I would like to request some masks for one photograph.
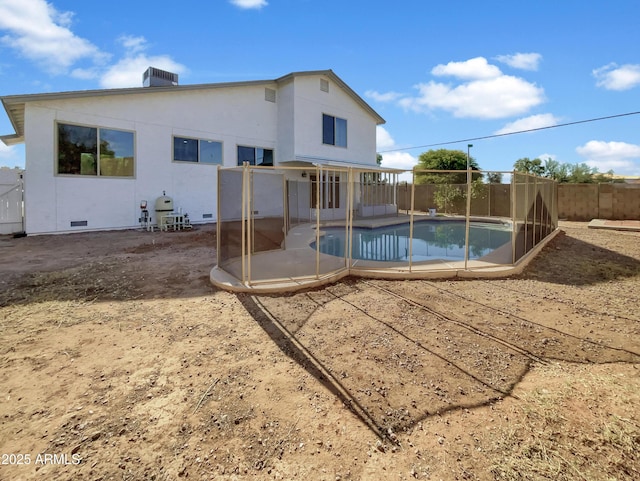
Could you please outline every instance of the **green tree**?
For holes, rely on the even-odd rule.
[[[381,154],[377,153],[376,156],[376,163],[379,167],[381,165],[383,158],[383,156]]]
[[[441,184],[436,186],[434,193],[434,201],[438,210],[447,213],[451,213],[460,210],[463,205],[463,200],[466,199],[466,192],[456,185],[448,184]]]
[[[614,172],[600,173],[597,168],[591,167],[585,163],[572,164],[559,162],[550,158],[546,158],[543,165],[541,160],[537,158],[532,160],[528,158],[522,158],[514,163],[514,170],[518,172],[525,172],[549,178],[561,183],[607,183],[614,182],[613,177]]]
[[[459,150],[437,149],[439,150],[430,150],[421,154],[415,167],[415,180],[416,184],[466,184],[467,180],[467,153],[463,151]],[[473,170],[472,177],[475,180],[482,177],[477,162],[470,156],[469,161],[470,168]],[[421,170],[463,171],[459,173],[450,172],[441,174],[418,172]]]
[[[568,182],[573,183],[594,183],[594,176],[598,173],[597,168],[590,167],[585,163],[581,163],[569,166],[569,173]]]
[[[499,172],[489,172],[486,174],[487,180],[487,182],[491,184],[501,184],[503,179],[503,174]]]
[[[569,174],[569,165],[565,163],[561,163],[555,160],[549,158],[545,160],[544,169],[545,170],[544,175],[545,177],[550,178],[558,182],[568,182]]]
[[[618,178],[617,179],[613,177],[614,175],[614,170],[610,170],[605,173],[599,173],[595,174],[594,179],[595,183],[624,183],[624,179]]]
[[[435,187],[434,194],[434,201],[438,210],[448,213],[466,212],[467,189],[466,185],[440,184]],[[471,199],[485,199],[488,194],[488,185],[483,183],[482,178],[478,178],[471,183]]]
[[[518,172],[530,173],[536,175],[541,176],[545,173],[545,168],[542,164],[542,162],[539,158],[531,159],[526,157],[517,160],[514,164],[514,170]]]

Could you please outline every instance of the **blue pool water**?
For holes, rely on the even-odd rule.
[[[464,259],[465,237],[465,221],[441,221],[420,221],[414,223],[413,239],[411,240],[412,262],[438,259],[455,261]],[[367,228],[353,228],[353,238],[352,259],[396,262],[409,260],[409,233],[410,227],[408,223],[371,229]],[[472,222],[470,226],[469,243],[469,259],[476,259],[486,255],[501,246],[511,241],[511,226],[506,224]],[[345,239],[346,231],[344,227],[322,228],[325,235],[320,238],[319,247],[320,252],[335,256],[344,257],[347,246]],[[311,247],[316,249],[316,242],[312,242]]]

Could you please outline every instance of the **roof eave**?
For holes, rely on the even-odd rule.
[[[6,145],[14,145],[24,142],[24,117],[25,103],[18,101],[13,102],[9,101],[5,101],[5,98],[2,98],[2,103],[9,119],[14,130],[15,134],[11,134],[2,136],[0,138]]]
[[[0,136],[0,140],[7,146],[12,146],[24,143],[24,136],[16,134],[10,134],[8,135]]]

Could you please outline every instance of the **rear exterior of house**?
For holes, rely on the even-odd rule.
[[[347,165],[376,167],[376,126],[385,121],[330,70],[292,73],[274,80],[180,86],[166,86],[43,94],[3,97],[2,101],[17,133],[0,137],[8,145],[24,142],[26,155],[25,188],[25,230],[27,234],[56,233],[91,230],[133,228],[139,225],[141,202],[146,200],[152,211],[155,200],[164,193],[173,198],[175,208],[188,213],[192,223],[217,221],[217,167],[231,167],[243,164],[284,166]]]

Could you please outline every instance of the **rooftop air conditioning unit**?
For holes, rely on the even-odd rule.
[[[178,86],[178,74],[165,71],[153,67],[149,67],[143,74],[143,86],[146,87],[171,86]]]

